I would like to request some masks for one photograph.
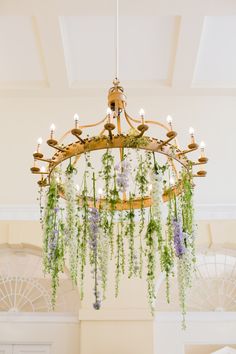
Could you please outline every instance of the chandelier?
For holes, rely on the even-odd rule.
[[[177,140],[177,133],[173,127],[172,117],[168,116],[166,124],[146,118],[143,108],[135,119],[127,111],[127,98],[119,81],[117,68],[115,80],[108,93],[108,105],[105,117],[97,123],[82,125],[77,113],[74,117],[74,127],[68,131],[58,140],[55,134],[55,125],[51,126],[47,144],[52,150],[51,158],[45,157],[41,149],[42,139],[38,139],[37,150],[33,154],[34,164],[31,170],[34,175],[39,175],[40,208],[43,231],[43,258],[45,271],[52,276],[52,302],[55,306],[57,288],[59,284],[59,274],[65,271],[65,264],[69,264],[69,269],[73,283],[79,285],[81,298],[84,294],[83,286],[85,277],[91,275],[88,271],[90,266],[93,280],[94,308],[99,309],[106,293],[109,271],[114,273],[115,296],[119,294],[119,283],[122,275],[141,278],[145,277],[147,282],[147,297],[152,312],[154,311],[156,295],[156,281],[158,274],[158,269],[165,274],[167,302],[170,301],[169,286],[171,277],[177,272],[179,289],[179,302],[184,316],[186,311],[185,300],[187,290],[191,285],[191,276],[194,270],[195,258],[195,231],[193,202],[194,178],[207,176],[204,167],[208,160],[205,154],[205,143],[200,143],[200,156],[195,162],[188,157],[199,148],[192,127],[189,131],[189,142],[186,148],[182,149]],[[116,42],[118,67],[118,2],[117,0]],[[158,137],[148,134],[154,128],[158,133]],[[47,164],[40,167],[41,162]]]

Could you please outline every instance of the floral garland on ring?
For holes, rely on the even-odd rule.
[[[70,162],[65,173],[63,189],[65,194],[65,213],[61,213],[63,208],[60,203],[59,192],[62,183],[57,181],[56,174],[52,174],[46,198],[45,206],[43,210],[43,221],[44,241],[43,245],[44,265],[45,272],[50,274],[52,279],[52,306],[56,305],[56,295],[60,272],[64,271],[66,257],[68,256],[71,276],[75,285],[79,275],[80,294],[83,299],[83,286],[85,274],[85,267],[91,266],[94,283],[93,291],[95,298],[93,307],[98,310],[101,306],[102,299],[105,299],[108,277],[109,258],[114,259],[115,265],[115,295],[118,295],[121,276],[127,272],[129,278],[139,275],[142,279],[143,260],[145,259],[148,300],[152,314],[155,310],[157,271],[157,263],[159,259],[161,271],[165,273],[167,302],[170,301],[169,291],[170,283],[170,277],[175,273],[175,263],[177,267],[180,305],[183,316],[183,328],[185,327],[186,299],[187,290],[191,285],[195,262],[195,230],[193,218],[193,185],[191,171],[183,169],[181,173],[182,193],[177,197],[172,187],[168,182],[169,176],[172,172],[169,164],[161,166],[156,162],[155,153],[148,152],[143,155],[136,146],[139,164],[132,167],[132,159],[127,147],[122,150],[122,160],[115,165],[115,158],[112,154],[112,149],[107,148],[102,158],[102,168],[97,176],[94,171],[88,154],[86,154],[86,168],[82,184],[81,196],[78,202],[76,195],[74,178],[76,171]],[[141,200],[140,225],[137,225],[135,212],[133,206],[134,201],[138,196]],[[101,178],[106,203],[100,203],[96,188],[96,182]],[[146,211],[144,207],[144,199],[149,194],[153,202],[149,210],[149,217],[146,225]],[[162,198],[163,194],[170,196],[167,205],[167,218],[165,223],[162,211],[163,202]],[[126,200],[129,206],[127,211],[116,211],[116,204],[128,196]],[[89,204],[92,198],[93,206]],[[90,189],[92,183],[92,197]]]

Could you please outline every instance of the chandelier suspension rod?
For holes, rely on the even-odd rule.
[[[116,0],[116,18],[115,35],[115,44],[116,66],[116,71],[115,78],[118,79],[119,75],[119,0]]]

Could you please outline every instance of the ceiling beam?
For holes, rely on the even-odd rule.
[[[204,16],[183,16],[181,20],[178,42],[172,74],[171,86],[174,88],[187,88],[191,87],[193,79],[195,67],[197,60],[198,53],[202,32],[204,24]]]
[[[34,27],[41,49],[41,56],[45,66],[48,80],[49,88],[56,88],[65,89],[69,88],[68,79],[66,69],[66,65],[63,47],[62,37],[60,27],[59,21],[59,17],[55,15],[50,15],[46,13],[40,14],[34,17],[35,26]]]
[[[151,15],[162,16],[171,15],[190,16],[206,14],[214,16],[232,15],[236,15],[236,2],[233,0],[180,0],[176,1],[170,0],[148,0],[144,1],[130,0],[120,0],[120,10],[121,14],[132,15]],[[115,11],[115,1],[105,0],[96,1],[94,0],[49,0],[1,0],[0,5],[0,9],[1,15],[35,15],[39,13],[43,14],[50,13],[51,5],[56,9],[54,14],[67,16],[90,15],[114,15]]]

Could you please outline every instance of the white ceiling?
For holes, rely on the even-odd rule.
[[[236,27],[236,16],[223,16],[211,17],[209,16],[205,18],[204,26],[202,33],[202,37],[200,42],[193,84],[200,87],[206,86],[207,87],[221,87],[225,88],[230,87],[236,87],[236,68],[235,64],[236,54],[236,45],[235,41]]]
[[[137,3],[133,0],[126,1],[120,0],[120,77],[127,87],[139,89],[139,93],[150,92],[160,94],[235,94],[236,90],[236,43],[234,39],[236,35],[236,4],[233,0],[203,1],[191,1],[141,0]],[[0,95],[55,95],[59,93],[64,95],[87,94],[101,85],[110,83],[115,75],[114,44],[114,24],[115,1],[54,0],[47,2],[36,0],[2,0],[0,6]]]

